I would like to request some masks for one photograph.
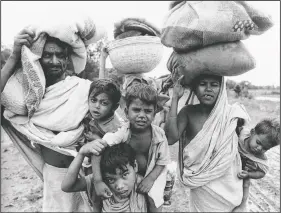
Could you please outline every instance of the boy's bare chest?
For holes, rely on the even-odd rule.
[[[137,172],[143,176],[144,176],[146,171],[148,160],[149,149],[151,144],[152,139],[151,136],[147,135],[137,136],[132,135],[129,143],[136,153],[136,159],[138,164],[139,172]]]
[[[152,138],[150,134],[144,135],[134,135],[132,134],[131,138],[129,143],[136,152],[138,154],[148,154],[149,149],[151,144]]]

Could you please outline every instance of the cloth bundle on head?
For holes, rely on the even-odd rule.
[[[70,45],[72,49],[70,57],[73,64],[74,70],[77,74],[84,70],[86,63],[87,55],[86,46],[97,41],[106,35],[106,31],[102,28],[95,25],[92,19],[86,18],[67,23],[60,23],[58,19],[55,23],[50,23],[38,26],[29,26],[28,28],[35,33],[34,42],[29,49],[23,45],[21,53],[22,67],[13,74],[8,81],[1,95],[1,101],[6,108],[17,114],[32,116],[37,109],[45,93],[45,76],[39,61],[40,57],[41,58],[47,35],[54,37]],[[16,90],[17,94],[13,94]]]
[[[189,84],[193,79],[201,74],[213,74],[223,76],[236,76],[255,68],[255,61],[254,59],[240,40],[246,39],[251,35],[260,35],[273,26],[270,16],[264,14],[243,1],[211,1],[207,2],[203,1],[195,2],[190,2],[182,1],[180,2],[172,3],[172,9],[170,10],[161,33],[161,42],[166,46],[173,47],[174,51],[167,64],[168,71],[172,71],[173,81],[176,81],[181,75],[185,75],[184,82],[186,86],[190,86]]]
[[[114,23],[114,38],[116,39],[120,39],[128,37],[137,36],[142,36],[146,35],[151,36],[160,36],[160,30],[155,26],[151,23],[142,18],[131,18],[133,17],[124,19],[122,21]]]
[[[251,35],[260,35],[273,26],[273,23],[270,16],[263,13],[250,5],[244,1],[182,1],[178,3],[172,3],[172,7],[167,16],[161,33],[161,42],[168,47],[173,47],[175,51],[182,52],[190,51],[190,50],[221,42],[229,42],[246,39]]]
[[[253,57],[240,40],[235,42],[223,43],[219,44],[211,45],[204,48],[188,52],[189,53],[181,53],[173,52],[170,57],[167,63],[167,68],[172,74],[173,82],[176,82],[181,75],[185,76],[183,81],[186,86],[190,86],[190,84],[193,80],[195,78],[201,74],[210,74],[226,76],[234,76],[242,74],[256,67],[255,60]]]

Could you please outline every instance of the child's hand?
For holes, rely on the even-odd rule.
[[[99,196],[103,199],[107,199],[111,197],[112,195],[112,193],[108,186],[102,181],[98,181],[94,183],[94,186],[97,196]]]
[[[84,135],[87,141],[92,141],[98,139],[100,139],[100,137],[96,134],[91,133],[93,132],[87,132],[89,133],[84,133]]]
[[[137,188],[137,192],[142,193],[148,193],[152,187],[154,182],[151,178],[147,177],[145,177],[138,186]]]
[[[245,170],[250,171],[254,171],[256,168],[255,163],[252,161],[247,161],[245,166]]]
[[[237,176],[239,177],[237,178],[243,179],[248,178],[249,174],[248,171],[242,170],[243,171],[239,172]]]
[[[181,82],[184,77],[183,74],[177,81],[174,86],[173,89],[173,97],[180,99],[183,95],[184,93],[184,89],[181,84]]]
[[[81,148],[79,152],[81,154],[85,156],[91,155],[92,154],[96,155],[100,155],[100,154],[107,145],[107,144],[104,140],[100,139],[96,139],[98,140],[95,140],[86,144],[83,146]]]

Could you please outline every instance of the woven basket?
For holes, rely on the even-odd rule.
[[[143,73],[149,72],[155,68],[159,63],[163,55],[163,45],[162,45],[159,37],[153,36],[137,36],[116,40],[114,40],[109,43],[107,47],[112,65],[118,72],[122,74]]]

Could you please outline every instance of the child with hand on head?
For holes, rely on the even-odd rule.
[[[157,103],[157,91],[150,86],[142,83],[139,83],[128,88],[125,99],[126,105],[125,113],[129,122],[117,131],[118,132],[112,133],[108,132],[102,139],[110,146],[123,142],[130,144],[136,153],[136,157],[139,169],[137,172],[145,178],[139,184],[137,190],[142,193],[148,194],[148,208],[149,212],[162,212],[162,205],[164,202],[163,197],[166,180],[166,166],[170,161],[168,143],[164,131],[159,127],[151,124],[155,115]],[[102,178],[98,175],[98,166],[92,167],[95,171],[93,177],[95,181]]]
[[[184,185],[190,189],[190,198],[189,207],[191,212],[230,212],[237,206],[241,205],[242,195],[242,181],[237,178],[237,173],[241,167],[241,160],[237,148],[238,138],[235,131],[239,117],[246,120],[249,117],[244,107],[238,103],[230,105],[228,102],[225,81],[223,76],[208,74],[200,74],[189,83],[190,89],[190,95],[186,105],[182,107],[178,114],[178,102],[184,93],[183,82],[184,75],[180,77],[174,86],[171,106],[168,118],[165,127],[167,138],[170,146],[179,141],[179,171],[178,175],[179,179]],[[199,103],[189,103],[190,98],[193,93],[197,99]]]
[[[89,146],[89,143],[83,146],[76,157],[72,162],[64,179],[61,186],[63,191],[68,192],[86,191],[87,193],[94,212],[147,212],[147,206],[145,196],[136,192],[137,185],[141,182],[142,178],[137,174],[138,166],[136,159],[136,154],[130,145],[124,143],[112,146],[113,147],[106,147],[102,153],[100,167],[103,180],[112,192],[112,196],[110,198],[103,200],[100,207],[96,208],[95,200],[96,194],[94,190],[92,179],[92,174],[84,177],[78,177],[79,171],[85,156],[93,154],[93,149],[97,149],[100,147]]]
[[[280,144],[280,124],[277,120],[269,119],[264,119],[257,124],[254,128],[250,130],[242,126],[239,133],[239,143],[238,150],[240,154],[242,162],[242,171],[238,173],[238,178],[243,179],[243,200],[247,200],[249,193],[250,179],[260,179],[264,177],[268,170],[267,158],[265,154],[268,150]],[[234,210],[238,212],[245,209],[246,205],[240,205]]]

